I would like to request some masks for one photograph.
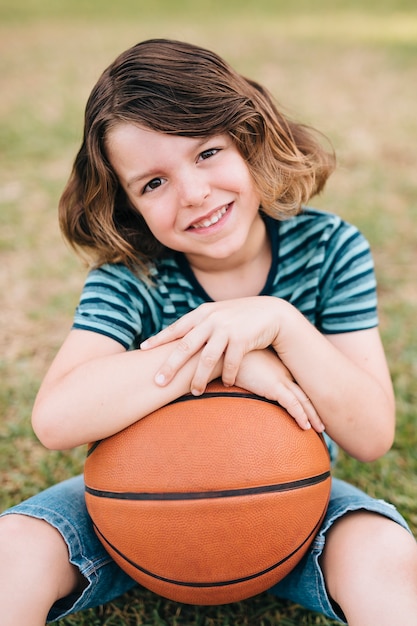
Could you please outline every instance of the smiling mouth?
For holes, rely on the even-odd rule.
[[[201,220],[192,224],[189,228],[192,229],[207,228],[217,223],[223,216],[227,211],[230,205],[226,205],[216,211],[208,217]]]

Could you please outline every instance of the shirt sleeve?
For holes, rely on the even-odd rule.
[[[319,309],[319,328],[323,333],[332,334],[362,330],[377,326],[378,321],[376,281],[373,260],[369,244],[365,237],[352,225],[342,222],[327,243],[326,258],[322,268],[320,283],[321,305]]]
[[[152,302],[145,284],[124,266],[115,264],[116,265],[104,265],[97,269],[92,270],[88,275],[74,317],[73,328],[92,331],[110,337],[128,349],[138,347],[146,327],[151,325],[150,320],[152,316]],[[147,333],[153,332],[149,328]]]

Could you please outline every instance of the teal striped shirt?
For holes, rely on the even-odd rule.
[[[322,333],[333,334],[362,330],[378,325],[375,273],[369,245],[359,230],[335,215],[306,207],[299,215],[284,221],[277,221],[265,216],[272,249],[272,264],[265,284],[260,294],[283,298],[292,304],[310,320]],[[148,285],[137,275],[122,264],[107,264],[93,270],[88,274],[75,315],[73,327],[103,334],[119,342],[127,349],[134,349],[143,340],[203,303],[211,300],[193,274],[184,255],[172,252],[170,256],[157,261],[152,267],[152,285]]]

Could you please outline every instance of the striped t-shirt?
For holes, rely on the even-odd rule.
[[[358,230],[335,215],[306,207],[299,215],[284,221],[278,221],[265,217],[272,250],[272,264],[265,284],[260,294],[283,298],[292,304],[310,320],[323,334],[335,334],[371,328],[378,324],[375,274],[369,244]],[[73,327],[103,334],[119,342],[127,349],[136,348],[143,340],[203,303],[211,300],[195,277],[184,255],[173,252],[170,256],[157,261],[152,267],[152,285],[147,284],[137,275],[122,264],[107,264],[89,272],[75,315]]]

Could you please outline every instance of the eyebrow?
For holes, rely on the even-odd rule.
[[[158,170],[155,169],[145,173],[136,175],[127,180],[126,186],[129,188],[135,184],[143,180],[150,180],[153,178],[158,176]]]
[[[145,173],[140,173],[129,178],[126,182],[127,187],[129,188],[133,185],[143,180],[152,180],[152,178],[159,176],[160,169],[153,168],[153,169],[143,172]],[[199,148],[209,141],[213,137],[209,137],[205,136],[200,138],[193,138],[198,140],[194,146],[194,150]]]

